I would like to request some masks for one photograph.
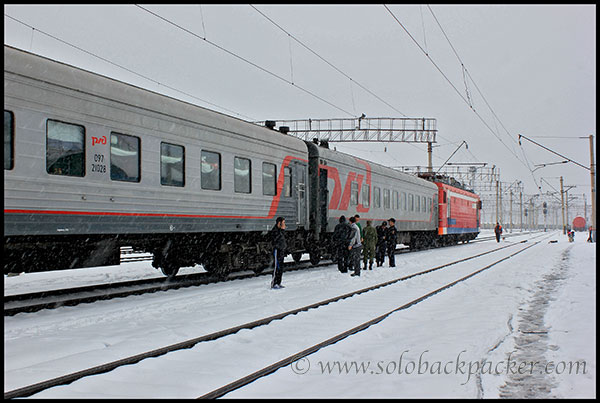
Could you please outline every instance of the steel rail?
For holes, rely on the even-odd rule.
[[[305,306],[243,324],[195,338],[114,361],[30,385],[6,392],[3,398],[8,399],[23,397],[27,397],[53,387],[68,384],[85,377],[104,373],[125,365],[135,364],[147,358],[154,358],[174,351],[191,348],[201,342],[212,341],[236,333],[241,330],[255,328],[300,312],[306,311],[380,288],[421,275],[429,273],[472,259],[527,242],[525,239],[524,241],[507,245],[448,263],[395,279],[344,294]],[[505,258],[493,264],[506,259]]]

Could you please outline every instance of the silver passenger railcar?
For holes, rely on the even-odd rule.
[[[175,275],[180,267],[203,263],[207,270],[223,274],[238,268],[252,267],[259,272],[270,260],[270,247],[266,234],[279,214],[287,219],[290,250],[305,251],[308,237],[308,151],[304,142],[278,132],[4,45],[4,240],[5,273],[119,264],[119,246],[128,245],[154,254],[154,265],[168,275]]]

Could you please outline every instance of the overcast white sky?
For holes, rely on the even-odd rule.
[[[443,163],[464,139],[469,146],[458,151],[450,162],[485,162],[500,168],[502,182],[522,180],[529,195],[537,191],[533,176],[544,192],[552,189],[540,180],[541,176],[559,189],[558,176],[564,175],[566,185],[577,185],[569,194],[584,194],[590,203],[590,172],[571,163],[550,166],[530,172],[536,165],[561,161],[562,159],[524,140],[521,148],[516,141],[520,133],[584,165],[589,167],[589,134],[596,136],[596,5],[490,5],[476,6],[434,5],[391,5],[387,6],[413,39],[382,5],[210,5],[141,5],[145,8],[180,26],[179,28],[134,5],[4,5],[4,43],[249,121],[286,119],[349,118],[365,114],[369,117],[425,117],[437,119],[438,147],[434,148],[434,166]],[[389,166],[427,164],[426,144],[390,144],[336,143],[337,149]],[[351,78],[353,82],[288,36],[274,22]],[[461,64],[434,18],[438,20],[471,77],[465,81]],[[120,68],[48,36],[44,32],[130,70]],[[414,41],[417,41],[457,89],[458,94]],[[202,37],[255,64],[264,71],[208,43]],[[474,108],[486,124],[468,107],[466,90]],[[327,102],[297,89],[304,88]],[[364,91],[357,82],[385,102]]]

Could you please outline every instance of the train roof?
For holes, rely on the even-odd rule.
[[[321,146],[318,147],[320,156],[324,158],[333,160],[340,164],[344,164],[350,167],[356,168],[358,160],[367,162],[371,167],[371,173],[383,176],[387,176],[394,179],[399,179],[416,185],[428,187],[432,189],[437,189],[436,185],[414,175],[405,173],[395,169],[387,167],[383,165],[348,154],[339,151],[335,151]]]
[[[67,64],[6,45],[4,45],[4,60],[5,82],[7,73],[9,73],[43,82],[114,101],[127,105],[184,120],[203,126],[231,132],[288,148],[294,148],[305,153],[306,147],[302,140],[284,134],[243,120],[171,97]]]

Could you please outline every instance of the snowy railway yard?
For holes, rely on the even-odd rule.
[[[32,397],[67,398],[191,398],[204,396],[232,398],[437,397],[493,398],[596,397],[596,354],[595,344],[596,244],[585,243],[586,233],[577,233],[574,244],[558,231],[509,237],[499,242],[487,241],[397,255],[395,269],[385,265],[356,277],[340,273],[334,265],[283,273],[284,290],[269,290],[270,275],[109,300],[5,317],[5,398],[19,388],[232,328],[286,312],[290,314],[177,350],[35,393]],[[4,277],[5,295],[161,276],[147,260],[107,267]],[[257,374],[228,389],[218,389],[252,374]],[[381,284],[381,286],[338,299],[334,298]],[[300,308],[331,299],[335,300],[306,310]],[[180,273],[203,272],[198,268],[181,269]],[[411,277],[415,273],[440,267],[434,271]],[[483,230],[480,238],[491,234]]]

